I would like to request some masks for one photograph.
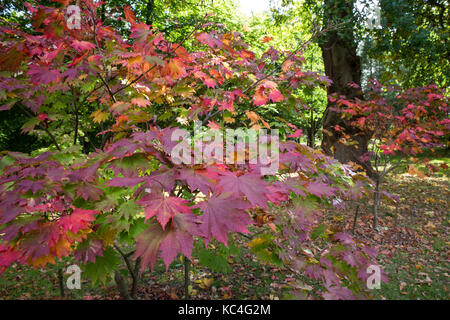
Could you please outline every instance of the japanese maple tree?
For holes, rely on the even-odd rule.
[[[381,189],[381,184],[389,173],[407,162],[408,157],[414,157],[428,150],[444,146],[445,139],[449,137],[450,123],[448,118],[449,106],[449,98],[444,89],[441,89],[434,85],[409,89],[402,92],[399,88],[383,86],[375,80],[372,80],[366,93],[368,98],[364,101],[357,99],[351,100],[344,97],[329,97],[338,104],[338,110],[351,126],[356,127],[364,133],[371,137],[369,144],[369,152],[363,155],[360,160],[368,168],[373,169],[375,186],[373,203],[374,228],[378,227],[378,219],[377,212],[381,196],[385,196],[392,199],[392,196]],[[343,129],[338,126],[335,129],[342,134],[342,143],[352,144],[353,142]],[[433,171],[439,171],[438,167],[431,165],[426,158],[421,160]],[[414,166],[410,165],[410,172],[421,174]],[[416,163],[420,159],[415,159]]]
[[[81,29],[70,29],[66,22],[65,7],[27,6],[35,33],[29,35],[13,26],[2,26],[0,91],[3,111],[17,106],[31,118],[23,130],[47,134],[55,145],[52,150],[29,156],[12,152],[4,154],[0,163],[0,271],[15,263],[43,266],[63,257],[72,256],[83,265],[85,273],[96,281],[106,281],[112,274],[119,283],[117,252],[122,257],[136,285],[139,270],[152,269],[160,255],[167,268],[179,254],[191,260],[196,242],[203,241],[207,249],[209,241],[217,241],[228,247],[231,233],[250,234],[252,250],[266,262],[283,264],[324,283],[323,298],[348,299],[366,294],[367,265],[374,264],[376,255],[374,251],[355,242],[348,234],[334,234],[325,228],[324,242],[312,252],[308,248],[323,228],[318,223],[322,206],[334,204],[370,185],[367,179],[319,152],[293,142],[302,133],[293,125],[291,138],[280,143],[278,174],[270,176],[261,174],[261,166],[246,161],[242,164],[231,164],[215,161],[188,165],[175,161],[171,155],[174,148],[181,141],[172,139],[173,133],[181,127],[185,129],[196,119],[216,130],[225,130],[226,123],[256,129],[271,127],[258,113],[258,107],[267,104],[297,104],[296,91],[305,86],[326,86],[330,82],[318,73],[304,71],[301,49],[293,52],[280,52],[272,48],[260,57],[255,56],[238,32],[218,32],[207,21],[207,17],[179,43],[171,43],[157,30],[137,20],[128,7],[124,9],[125,20],[130,26],[130,38],[123,38],[116,31],[102,23],[96,13],[99,2],[81,1]],[[100,139],[92,152],[81,152],[80,144],[90,126],[97,126]],[[262,228],[264,236],[252,237],[252,228]],[[195,50],[187,51],[183,46],[188,40]]]

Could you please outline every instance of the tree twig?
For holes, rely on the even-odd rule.
[[[50,132],[46,126],[42,125],[42,123],[39,123],[40,128],[44,130],[49,136],[52,140],[54,144],[58,151],[61,151],[61,149],[54,135]],[[17,103],[22,110],[29,116],[35,118],[33,117],[37,117],[30,112],[22,105],[21,101],[18,101]]]

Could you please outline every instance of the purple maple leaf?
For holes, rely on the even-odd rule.
[[[268,200],[265,194],[269,192],[268,185],[265,181],[261,179],[261,176],[254,174],[247,174],[238,176],[234,173],[230,172],[225,172],[219,181],[218,186],[219,189],[223,190],[223,192],[227,192],[231,191],[232,195],[237,198],[245,196],[250,203],[254,206],[259,206],[263,208],[268,208],[267,204]]]
[[[192,214],[179,214],[174,217],[173,222],[164,231],[158,222],[152,221],[147,229],[138,236],[136,249],[135,258],[142,257],[141,272],[150,265],[152,270],[158,256],[158,251],[161,251],[161,256],[167,268],[179,252],[186,256],[187,258],[191,258],[193,246],[193,236],[198,236],[202,235],[198,228],[196,217]]]
[[[335,194],[333,188],[324,183],[316,181],[305,186],[306,188],[310,193],[319,197],[320,197],[324,196],[329,197]]]
[[[248,204],[243,201],[235,199],[228,194],[215,195],[195,206],[199,208],[203,211],[203,215],[200,216],[201,224],[200,228],[206,239],[207,244],[211,238],[214,237],[225,245],[228,245],[228,232],[235,232],[248,233],[248,225],[253,223],[249,216],[244,210],[248,208]]]

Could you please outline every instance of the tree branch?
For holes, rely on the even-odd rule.
[[[51,135],[51,133],[46,126],[42,125],[42,123],[39,123],[40,128],[44,130],[49,136],[52,140],[54,144],[58,151],[61,151],[61,149],[56,139],[52,133]],[[35,115],[34,115],[30,112],[22,105],[21,101],[19,101],[15,104],[18,104],[21,109],[29,116],[33,118],[37,116]]]

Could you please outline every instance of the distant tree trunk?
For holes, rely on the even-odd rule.
[[[101,6],[101,21],[104,22],[105,22],[106,12],[106,2],[104,2]]]
[[[325,68],[325,75],[333,81],[327,91],[328,95],[336,93],[339,95],[345,95],[348,99],[352,99],[356,98],[363,99],[363,94],[361,89],[347,86],[350,83],[354,83],[361,87],[361,61],[356,52],[357,48],[354,38],[352,29],[353,7],[355,1],[337,0],[325,0],[324,25],[336,20],[340,22],[345,21],[350,21],[341,29],[326,33],[320,44]],[[365,163],[361,161],[360,157],[367,152],[367,148],[370,137],[364,134],[359,130],[350,126],[341,118],[342,114],[332,110],[336,105],[328,100],[328,105],[323,117],[323,132],[322,148],[326,154],[333,156],[341,162],[346,163],[351,161],[361,165],[371,175],[373,175],[373,170],[370,163]],[[351,146],[347,146],[340,141],[343,134],[334,128],[337,124],[358,144]]]
[[[148,0],[145,15],[146,13],[146,23],[147,25],[151,25],[153,24],[154,6],[154,0]]]
[[[308,134],[307,145],[312,148],[315,148],[315,142],[316,126],[316,122],[314,116],[312,108],[310,111],[310,126],[308,132]]]

